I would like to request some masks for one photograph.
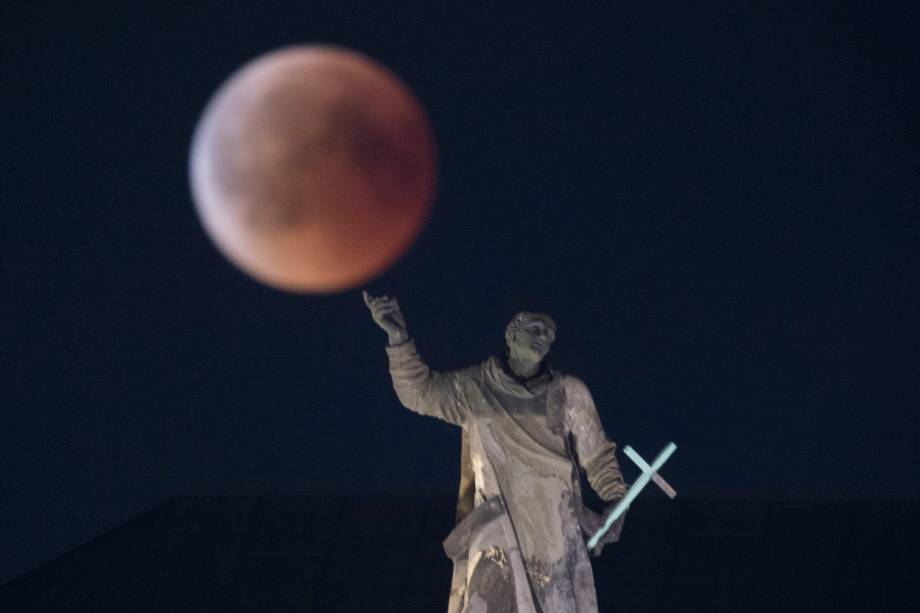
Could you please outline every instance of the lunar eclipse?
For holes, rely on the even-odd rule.
[[[295,46],[271,52],[250,62],[234,73],[209,102],[195,131],[190,154],[190,178],[195,205],[205,229],[221,252],[242,270],[261,282],[287,291],[324,293],[341,291],[363,283],[386,270],[411,246],[428,216],[436,185],[436,156],[434,140],[425,113],[409,89],[391,71],[370,58],[349,50],[325,46]]]

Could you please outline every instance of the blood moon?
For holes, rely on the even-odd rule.
[[[190,172],[193,197],[204,228],[222,253],[240,268],[263,283],[294,292],[336,292],[361,284],[384,271],[410,247],[427,219],[436,186],[435,145],[425,113],[408,88],[389,69],[354,51],[328,46],[295,46],[268,53],[243,66],[222,85],[207,105],[195,131],[190,151]]]

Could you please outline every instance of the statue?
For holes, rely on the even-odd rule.
[[[408,409],[462,427],[462,464],[457,526],[444,541],[445,551],[455,564],[448,613],[597,613],[596,593],[585,540],[604,523],[601,516],[586,508],[581,501],[579,467],[584,470],[591,486],[608,505],[604,517],[627,491],[615,454],[616,446],[604,433],[592,397],[583,381],[550,368],[544,360],[556,336],[556,323],[546,314],[523,312],[516,314],[504,332],[509,354],[505,357],[491,356],[480,364],[449,372],[432,372],[419,355],[397,301],[389,296],[372,297],[364,291],[364,299],[376,323],[387,332],[390,375],[399,401]],[[618,541],[624,518],[620,517],[591,552],[598,556],[605,543]]]

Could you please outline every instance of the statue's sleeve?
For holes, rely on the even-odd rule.
[[[616,444],[607,437],[603,429],[592,397],[586,385],[576,377],[566,377],[566,427],[573,437],[578,458],[587,475],[589,483],[603,500],[608,501],[620,498],[626,493],[627,487],[623,479],[616,456]]]
[[[436,372],[431,370],[420,356],[413,341],[409,340],[398,345],[387,347],[390,373],[395,391],[402,405],[417,413],[438,418],[455,425],[463,426],[470,411],[468,398],[474,367],[466,369],[446,372]]]

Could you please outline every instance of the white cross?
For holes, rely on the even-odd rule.
[[[632,502],[649,481],[654,479],[657,485],[672,499],[677,493],[657,473],[677,448],[673,442],[669,442],[664,449],[660,452],[650,466],[629,446],[624,447],[624,453],[642,470],[642,474],[637,478],[624,497],[619,500],[603,525],[591,538],[588,543],[589,550],[593,549],[614,523],[626,510]]]
[[[634,449],[627,445],[623,451],[639,468],[643,472],[649,471],[651,468],[644,460]],[[676,491],[656,472],[652,472],[652,479],[667,496],[673,500],[676,496]]]

